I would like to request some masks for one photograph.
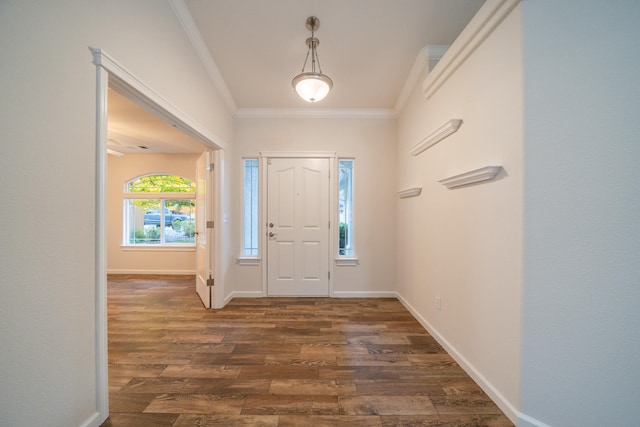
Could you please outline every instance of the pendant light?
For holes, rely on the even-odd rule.
[[[307,55],[301,73],[292,79],[292,84],[295,90],[302,99],[311,103],[320,101],[328,94],[333,85],[332,80],[326,75],[322,73],[316,49],[319,44],[319,40],[314,36],[314,32],[319,28],[319,18],[312,16],[306,19],[306,26],[311,32],[311,36],[305,40],[308,47]],[[311,54],[311,71],[304,72],[309,58]]]

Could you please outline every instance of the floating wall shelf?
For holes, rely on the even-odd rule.
[[[409,151],[412,155],[416,156],[457,131],[462,123],[462,119],[451,119],[412,147]]]
[[[398,192],[398,196],[403,199],[406,198],[415,197],[420,195],[421,193],[422,187],[414,187],[416,188],[412,188]]]
[[[450,189],[475,183],[494,179],[498,173],[502,168],[502,166],[488,166],[467,172],[440,180],[439,182]]]

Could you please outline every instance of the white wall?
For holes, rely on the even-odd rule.
[[[423,78],[419,80],[398,121],[398,190],[422,186],[422,193],[418,197],[398,200],[397,271],[398,293],[403,301],[513,420],[519,405],[522,227],[522,182],[523,176],[521,30],[521,12],[518,6],[493,33],[484,41],[428,101],[422,91]],[[440,184],[438,180],[490,165],[502,166],[505,170],[493,181],[451,190]],[[462,119],[463,123],[457,132],[417,156],[409,154],[410,148],[450,119]],[[441,310],[436,309],[436,297],[441,297]]]
[[[640,3],[634,0],[599,1],[568,0],[562,2],[540,0],[523,3],[525,87],[525,250],[523,295],[522,412],[552,426],[638,426],[638,401],[640,394],[640,199],[640,81],[637,73],[640,68]]]
[[[145,154],[141,155],[108,156],[107,229],[107,268],[109,273],[118,274],[195,274],[195,248],[189,251],[181,250],[168,251],[166,247],[160,250],[153,248],[131,250],[123,249],[122,244],[124,189],[124,184],[135,177],[157,173],[176,175],[195,181],[196,163],[199,155],[178,155]]]
[[[3,206],[16,215],[3,230],[0,248],[0,379],[0,426],[78,426],[85,422],[99,421],[96,414],[95,317],[95,154],[96,72],[88,46],[103,49],[150,87],[223,140],[230,141],[233,131],[232,120],[167,2],[114,0],[109,2],[63,0],[55,2],[3,1],[0,6],[0,89],[1,95],[0,136],[0,177]]]
[[[395,145],[396,125],[394,119],[352,119],[348,118],[330,119],[237,119],[234,163],[235,173],[232,223],[236,254],[240,255],[240,237],[242,196],[242,157],[257,157],[261,151],[335,151],[339,157],[355,157],[354,208],[355,249],[359,262],[359,266],[335,267],[333,280],[333,291],[338,292],[352,292],[359,295],[387,293],[395,291],[395,203],[396,199],[395,170]],[[262,279],[260,266],[235,266],[235,292],[262,293]]]

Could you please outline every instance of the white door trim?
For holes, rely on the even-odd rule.
[[[107,344],[108,340],[107,325],[107,274],[106,255],[107,251],[106,242],[106,197],[107,181],[106,177],[107,155],[107,105],[108,83],[109,73],[99,65],[96,69],[97,90],[96,95],[96,198],[95,217],[96,223],[95,246],[95,291],[96,359],[95,364],[96,368],[96,410],[98,414],[97,420],[98,426],[105,421],[109,414],[108,373],[108,351]]]
[[[260,157],[263,158],[336,158],[336,152],[324,151],[307,151],[303,152],[287,151],[264,151],[260,153]]]
[[[108,72],[108,82],[110,87],[115,89],[120,93],[126,96],[147,110],[186,134],[200,141],[214,150],[227,148],[224,141],[209,131],[180,109],[151,88],[111,57],[103,49],[89,48],[93,56],[93,62],[98,68],[102,68]]]
[[[337,226],[337,155],[335,151],[260,151],[260,166],[261,170],[260,177],[260,187],[259,200],[260,218],[267,219],[267,188],[266,184],[267,180],[267,167],[269,158],[329,158],[329,172],[330,176],[329,183],[329,203],[331,226],[329,236],[329,260],[334,259],[331,254],[337,251],[337,233],[333,232]],[[261,295],[265,298],[268,294],[267,289],[268,278],[267,266],[268,262],[267,258],[267,223],[259,222],[259,235],[261,235],[261,247],[263,251],[263,262],[261,263],[262,287]],[[334,297],[334,263],[329,261],[329,271],[330,275],[329,286],[329,297]]]
[[[109,85],[169,123],[173,124],[183,132],[197,139],[215,151],[215,159],[222,159],[225,143],[156,92],[135,76],[101,49],[90,48],[96,68],[96,176],[95,180],[96,198],[95,204],[96,212],[95,257],[95,339],[96,353],[95,357],[96,371],[96,410],[98,414],[93,420],[98,426],[106,420],[109,414],[108,385],[107,312],[106,222],[106,199],[107,183],[106,176],[107,154],[107,133],[108,91]],[[221,185],[216,185],[214,213],[216,224],[222,224],[220,204],[223,199]],[[220,272],[218,266],[222,265],[221,252],[215,248],[215,271]],[[218,289],[213,291],[222,295],[224,287],[222,277],[215,277]],[[218,249],[221,245],[220,232],[214,232],[214,244]],[[216,182],[222,182],[222,167],[216,169]]]
[[[210,165],[213,164],[213,151],[207,150],[201,154],[196,163],[196,224],[195,243],[196,265],[196,275],[195,284],[196,290],[205,308],[209,309],[212,308],[212,289],[208,284],[208,278],[213,276],[213,263],[211,257],[212,252],[210,243],[213,243],[213,230],[207,227],[207,223],[212,219],[213,213],[211,208],[213,204],[211,200],[213,188],[213,172],[215,171],[210,169]]]

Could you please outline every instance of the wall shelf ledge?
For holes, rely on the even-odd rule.
[[[438,181],[450,189],[485,181],[493,180],[501,170],[503,166],[487,166],[482,168],[481,168],[446,178]]]
[[[416,156],[457,131],[462,123],[462,119],[451,119],[410,148],[409,153]]]
[[[398,196],[402,199],[407,198],[419,196],[421,193],[422,187],[413,187],[415,188],[411,188],[398,192]]]

